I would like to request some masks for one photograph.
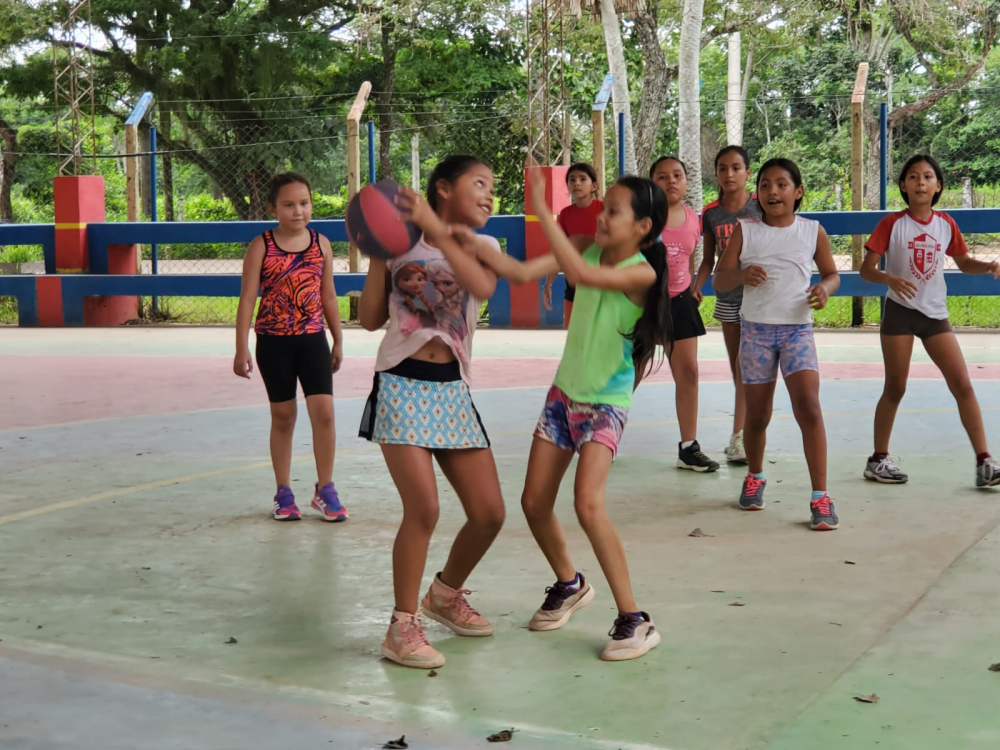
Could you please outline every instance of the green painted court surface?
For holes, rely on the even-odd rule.
[[[674,750],[986,749],[1000,747],[1000,675],[987,669],[999,659],[1000,491],[974,489],[972,455],[945,384],[918,365],[896,425],[893,448],[912,480],[906,486],[878,486],[860,479],[882,376],[877,334],[819,334],[831,482],[843,527],[832,534],[808,531],[808,479],[787,397],[780,386],[768,446],[768,508],[763,514],[735,510],[742,472],[738,466],[702,477],[676,470],[673,387],[665,377],[641,386],[608,488],[608,506],[627,548],[639,605],[651,613],[665,638],[642,660],[610,665],[597,658],[615,614],[610,593],[573,515],[569,482],[558,506],[578,567],[593,578],[599,597],[559,632],[531,633],[525,627],[552,577],[525,524],[518,504],[531,434],[561,342],[561,332],[479,332],[476,400],[494,445],[509,515],[501,537],[469,582],[472,603],[498,626],[493,639],[460,639],[431,623],[428,634],[449,660],[436,676],[386,663],[377,656],[391,606],[390,550],[401,508],[378,450],[355,437],[377,338],[354,329],[346,333],[346,354],[355,364],[337,380],[337,486],[353,517],[344,525],[269,522],[271,476],[267,453],[268,416],[259,381],[242,385],[230,373],[232,331],[215,329],[30,331],[0,332],[0,466],[0,747],[6,748],[374,748],[405,733],[411,748],[487,748],[486,735],[513,726],[512,748],[667,748]],[[728,439],[732,393],[717,332],[704,339],[699,438],[707,453],[719,458]],[[962,335],[993,445],[998,445],[1000,348],[991,334]],[[462,517],[456,498],[442,481],[441,518],[425,578],[439,568]],[[292,483],[304,508],[313,477],[306,424],[299,423]],[[859,703],[853,695],[878,693],[878,704]]]

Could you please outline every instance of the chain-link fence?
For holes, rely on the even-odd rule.
[[[347,198],[346,118],[354,93],[320,98],[293,97],[235,102],[158,101],[140,131],[139,170],[143,219],[151,219],[153,195],[160,222],[268,219],[266,190],[271,174],[288,169],[303,172],[312,182],[315,219],[343,217]],[[365,111],[360,136],[362,183],[370,170],[368,120],[373,120],[374,173],[424,188],[431,169],[446,153],[476,153],[490,164],[496,176],[497,214],[522,213],[527,112],[520,92],[386,97],[375,91]],[[1000,207],[1000,89],[968,89],[943,99],[926,111],[902,118],[907,92],[897,92],[888,120],[888,208],[903,207],[896,182],[902,164],[913,153],[931,153],[941,162],[947,178],[941,208]],[[805,184],[804,211],[850,210],[850,81],[831,93],[806,96],[760,93],[748,98],[742,111],[742,141],[750,153],[753,173],[770,157],[785,156],[800,166]],[[9,219],[20,222],[51,222],[55,140],[51,110],[0,107],[0,117],[17,129],[17,141],[3,140],[4,156],[17,155],[12,179],[7,180],[11,206]],[[159,245],[159,273],[240,273],[244,244]],[[120,122],[106,117],[98,126],[98,170],[105,176],[108,220],[126,219],[124,141]],[[714,156],[729,140],[734,111],[724,99],[702,96],[700,131],[702,196],[705,203],[715,198]],[[160,298],[160,317],[182,322],[231,324],[235,320],[236,299]],[[879,100],[870,94],[864,108],[865,152],[865,209],[879,208],[880,153]],[[1000,297],[952,298],[952,319],[957,326],[1000,327]],[[571,102],[572,160],[593,161],[594,150],[589,102]],[[664,112],[653,155],[678,154],[680,127],[677,97],[670,97]],[[42,272],[41,248],[0,248],[0,269]],[[616,124],[612,105],[604,112],[606,182],[612,183],[618,172]],[[816,319],[823,326],[849,326],[853,321],[850,298],[836,298]],[[983,259],[1000,258],[1000,235],[968,235],[970,250]],[[836,237],[831,239],[839,269],[851,269],[851,238]],[[879,323],[879,300],[865,301],[865,324]],[[347,270],[347,245],[335,242],[337,270]],[[143,247],[143,272],[151,272],[150,248]],[[0,304],[0,321],[12,317],[11,303]],[[150,126],[156,127],[156,153],[151,155]],[[706,320],[711,320],[711,297],[702,306]],[[151,176],[156,159],[155,190]],[[635,117],[641,102],[631,105]]]

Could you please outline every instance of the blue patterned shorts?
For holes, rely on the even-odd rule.
[[[741,338],[739,361],[743,381],[747,386],[774,382],[777,378],[779,364],[783,378],[802,371],[818,371],[818,360],[812,324],[763,324],[743,320],[741,327]]]
[[[468,385],[462,380],[458,362],[439,364],[408,359],[390,370],[375,373],[373,388],[363,412],[359,436],[379,444],[400,444],[436,450],[489,448],[490,443],[472,399]]]

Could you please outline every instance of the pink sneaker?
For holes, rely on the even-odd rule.
[[[426,669],[441,667],[445,664],[445,657],[430,645],[425,635],[419,613],[415,615],[394,610],[386,637],[381,646],[381,655],[403,666]]]
[[[436,575],[427,594],[421,604],[422,611],[428,617],[446,626],[458,635],[474,637],[491,636],[494,631],[493,626],[467,602],[465,595],[473,593],[469,590],[459,590],[451,588],[441,581],[440,575]]]

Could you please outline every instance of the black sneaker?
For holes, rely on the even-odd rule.
[[[698,472],[713,472],[719,469],[719,464],[715,461],[711,460],[707,455],[703,453],[697,440],[695,440],[690,447],[684,448],[679,443],[679,453],[677,463],[677,468],[692,470]]]

